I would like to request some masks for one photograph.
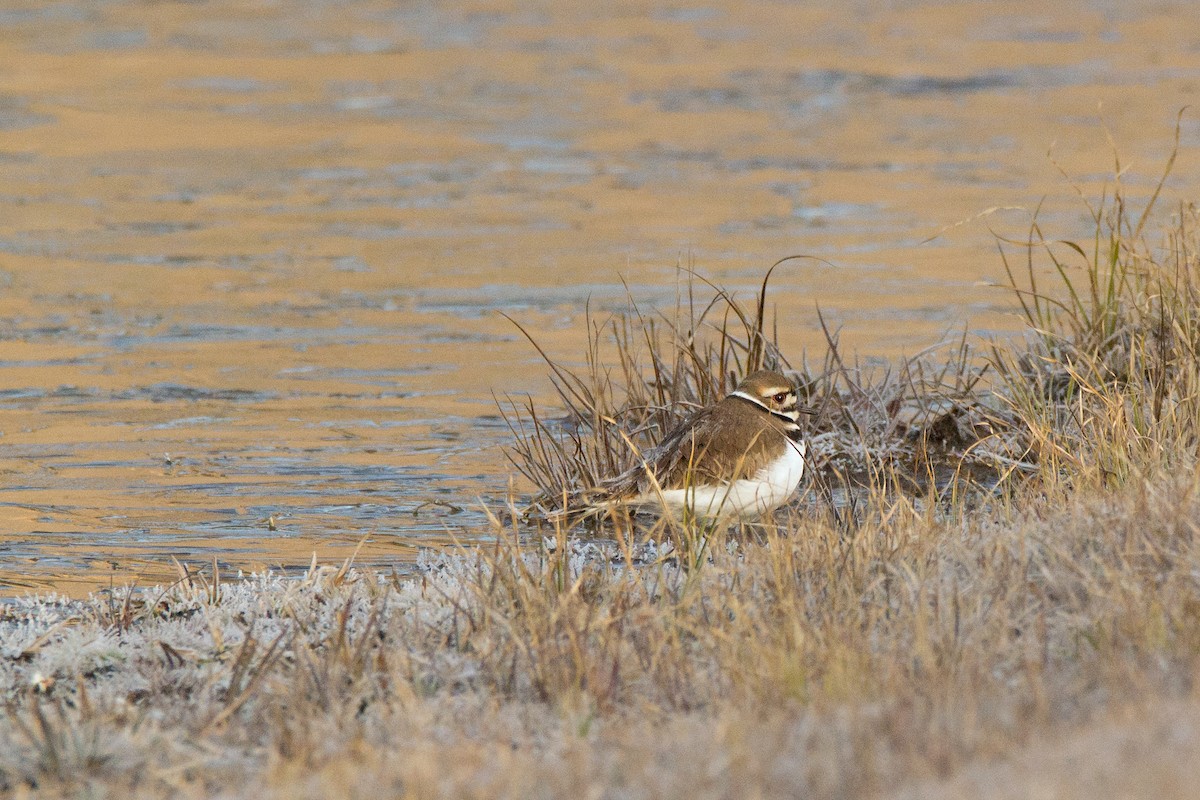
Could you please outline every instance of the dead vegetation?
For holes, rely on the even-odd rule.
[[[689,271],[671,313],[643,312],[631,297],[632,311],[599,320],[587,314],[590,341],[585,368],[574,372],[546,356],[552,383],[567,414],[548,418],[530,402],[508,404],[506,416],[513,431],[512,463],[539,491],[528,510],[531,517],[554,516],[607,477],[623,472],[688,414],[727,395],[742,376],[760,368],[780,370],[795,376],[803,402],[815,413],[804,420],[826,510],[833,507],[832,493],[867,489],[920,491],[962,488],[979,480],[989,486],[1021,465],[1007,410],[991,402],[981,382],[988,367],[968,345],[966,337],[886,368],[865,368],[841,352],[836,333],[824,326],[827,346],[819,364],[791,364],[775,345],[766,312],[771,275],[786,259],[768,269],[753,308]]]
[[[1194,678],[1200,665],[1200,482],[1196,475],[1200,374],[1195,212],[1178,208],[1162,247],[1146,244],[1148,212],[1131,215],[1120,189],[1094,209],[1097,235],[1090,247],[1044,240],[1036,220],[1025,243],[1004,243],[1010,278],[1029,319],[1028,337],[981,353],[966,340],[885,371],[862,370],[840,351],[833,333],[819,365],[793,365],[817,414],[812,435],[820,488],[755,531],[611,531],[585,538],[559,524],[534,531],[515,514],[496,526],[494,544],[455,554],[427,555],[416,580],[317,568],[301,581],[262,576],[223,586],[187,571],[172,588],[76,603],[40,597],[0,607],[0,794],[51,797],[764,797],[955,796],[1028,796],[1036,787],[1069,796],[1083,786],[1154,786],[1158,797],[1187,796],[1200,742]],[[762,299],[748,311],[718,289],[699,302],[692,282],[670,316],[642,313],[596,321],[586,370],[551,367],[568,419],[550,420],[531,404],[513,415],[515,464],[542,490],[541,507],[620,468],[680,415],[727,392],[734,377],[760,365],[789,367],[772,345]],[[1118,727],[1121,746],[1084,746]],[[1124,763],[1118,783],[1103,779],[1114,763]],[[1146,754],[1125,763],[1112,752]]]
[[[608,476],[620,473],[689,413],[726,395],[741,376],[762,367],[792,373],[814,415],[806,420],[817,490],[808,494],[808,509],[835,513],[856,495],[883,501],[898,494],[923,495],[954,505],[1019,492],[1029,480],[1092,488],[1160,469],[1191,468],[1200,442],[1200,215],[1191,203],[1174,208],[1169,227],[1149,240],[1148,226],[1175,158],[1174,152],[1150,197],[1135,212],[1121,184],[1122,165],[1116,162],[1117,183],[1095,203],[1080,197],[1094,225],[1091,242],[1046,239],[1035,211],[1024,241],[996,237],[1009,289],[1025,318],[1025,334],[1007,342],[974,342],[965,336],[888,367],[867,369],[845,354],[821,316],[826,346],[819,362],[792,364],[779,351],[766,313],[771,272],[799,255],[783,259],[768,270],[752,307],[690,271],[670,313],[643,312],[630,297],[631,311],[600,320],[587,316],[590,340],[585,367],[574,372],[544,355],[566,417],[548,418],[530,403],[509,405],[513,464],[538,490],[529,511],[552,516]]]
[[[1102,497],[1058,497],[1019,513],[952,522],[898,506],[847,535],[822,520],[797,516],[760,543],[722,538],[698,570],[663,558],[630,570],[618,549],[577,542],[565,548],[509,537],[474,553],[428,559],[418,580],[392,581],[350,571],[319,570],[300,581],[264,577],[210,591],[199,581],[181,583],[116,627],[106,599],[89,604],[20,603],[6,613],[0,687],[7,705],[0,733],[0,780],[8,793],[34,789],[41,796],[264,796],[552,797],[580,791],[607,797],[882,796],[911,782],[934,781],[1022,746],[1026,739],[1137,711],[1143,701],[1188,703],[1200,648],[1196,486],[1186,479],[1132,485]],[[1200,756],[1200,739],[1192,736],[1171,746]]]

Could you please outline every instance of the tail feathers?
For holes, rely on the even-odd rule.
[[[634,501],[642,492],[642,482],[647,474],[647,466],[643,463],[639,463],[619,474],[604,480],[600,485],[554,493],[545,492],[535,498],[523,513],[526,518],[537,517],[548,520],[569,520],[571,524],[608,513]]]
[[[525,517],[536,516],[550,521],[565,520],[572,524],[603,515],[620,507],[636,496],[636,484],[627,484],[622,475],[606,481],[600,486],[573,490],[556,495],[544,494],[536,498],[525,511]]]

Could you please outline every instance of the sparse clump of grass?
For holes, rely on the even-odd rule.
[[[1084,201],[1095,227],[1090,243],[1047,239],[1035,214],[1024,242],[997,237],[1009,287],[1028,327],[1015,341],[974,343],[964,337],[888,368],[864,369],[841,353],[835,333],[825,327],[827,347],[819,363],[792,365],[776,345],[765,313],[770,273],[794,256],[771,267],[752,306],[691,273],[670,315],[646,313],[637,307],[599,322],[589,316],[590,343],[584,368],[572,371],[546,357],[566,418],[551,420],[529,403],[507,415],[516,438],[510,454],[515,467],[537,487],[533,510],[554,511],[586,498],[587,489],[635,464],[642,453],[691,412],[724,396],[742,375],[763,367],[791,372],[815,415],[807,420],[817,491],[808,495],[809,506],[835,507],[858,488],[873,497],[934,495],[951,503],[1016,489],[1033,477],[1039,486],[1122,480],[1158,469],[1194,468],[1200,441],[1200,213],[1193,204],[1180,204],[1164,233],[1152,245],[1148,226],[1175,157],[1173,153],[1151,196],[1135,211],[1120,181],[1095,204]],[[697,302],[697,283],[702,283],[712,299]],[[1022,254],[1024,270],[1014,268],[1013,247]]]
[[[1147,227],[1174,159],[1173,153],[1163,176],[1143,208],[1133,210],[1118,179],[1112,194],[1086,206],[1094,224],[1094,238],[1085,244],[1047,239],[1035,217],[1026,241],[1019,244],[1024,256],[1025,270],[1019,275],[1004,251],[1014,243],[1001,241],[1006,271],[1030,330],[1020,345],[994,349],[992,361],[1000,378],[999,395],[1021,422],[1030,455],[1045,467],[1044,474],[1079,480],[1109,482],[1160,469],[1193,469],[1200,440],[1200,254],[1197,250],[1198,211],[1193,204],[1179,204],[1167,231],[1151,240]],[[1049,288],[1039,275],[1048,273],[1053,280]]]
[[[811,454],[826,501],[834,490],[960,490],[976,481],[991,486],[1001,472],[1011,472],[1016,439],[1009,436],[1008,410],[989,401],[980,383],[986,368],[964,339],[924,352],[893,367],[867,368],[842,353],[835,332],[824,326],[827,348],[819,363],[794,365],[779,351],[766,311],[771,273],[790,258],[769,269],[751,306],[690,271],[670,314],[644,312],[631,300],[632,310],[599,320],[588,314],[586,323],[591,334],[584,368],[573,371],[546,356],[554,387],[567,415],[550,419],[530,402],[505,409],[515,439],[509,454],[513,464],[539,490],[530,509],[548,513],[568,507],[602,482],[632,466],[642,454],[691,413],[722,398],[748,373],[765,367],[790,373],[796,377],[802,400],[814,414],[805,418]]]

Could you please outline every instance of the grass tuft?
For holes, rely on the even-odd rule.
[[[992,402],[981,381],[987,369],[965,338],[928,350],[891,367],[869,368],[842,353],[837,336],[821,319],[827,346],[818,364],[790,364],[776,345],[775,324],[766,314],[770,276],[786,259],[771,267],[751,305],[692,271],[683,272],[676,303],[667,314],[644,312],[630,297],[630,311],[597,319],[588,311],[585,322],[591,334],[583,368],[574,371],[552,359],[528,332],[521,329],[547,362],[553,386],[566,415],[549,417],[528,401],[501,404],[515,441],[507,453],[515,468],[537,488],[529,511],[552,518],[579,501],[606,478],[621,473],[689,414],[726,396],[744,375],[761,367],[783,371],[796,379],[802,399],[815,413],[806,419],[817,490],[806,499],[810,511],[848,516],[875,495],[960,493],[968,486],[994,487],[999,477],[1023,465],[1012,456],[1016,444],[1008,411]]]
[[[1143,206],[1135,211],[1119,178],[1111,193],[1086,206],[1095,226],[1092,241],[1083,244],[1046,238],[1035,215],[1026,240],[1017,247],[1024,255],[1024,270],[1015,269],[1007,251],[1014,242],[998,240],[1009,283],[1020,304],[1029,331],[1019,344],[993,348],[990,361],[999,377],[997,395],[1020,422],[1028,457],[1042,465],[1042,476],[1069,480],[1074,485],[1118,482],[1161,470],[1194,469],[1200,434],[1200,266],[1197,254],[1197,207],[1180,203],[1161,238],[1152,244],[1145,231],[1175,158],[1173,151],[1162,177]]]

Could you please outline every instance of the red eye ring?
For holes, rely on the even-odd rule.
[[[781,392],[773,395],[772,399],[777,403],[782,404],[786,399],[789,393],[785,392]]]

